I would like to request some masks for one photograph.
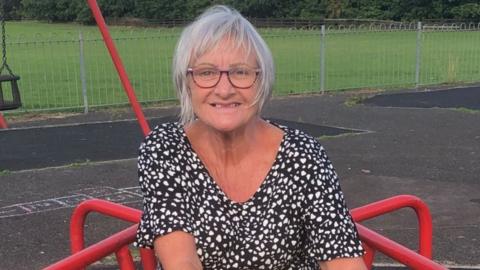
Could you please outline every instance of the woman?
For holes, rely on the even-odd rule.
[[[139,178],[144,198],[144,213],[138,230],[136,246],[154,248],[163,269],[169,270],[198,269],[351,269],[365,269],[362,259],[363,251],[357,232],[345,205],[335,172],[323,149],[315,139],[299,131],[265,121],[260,116],[261,109],[269,97],[274,79],[273,61],[269,49],[251,24],[237,12],[224,6],[214,6],[206,11],[184,30],[177,45],[173,66],[174,78],[181,104],[181,122],[161,125],[151,132],[140,147],[139,166]]]

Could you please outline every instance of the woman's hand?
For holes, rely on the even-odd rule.
[[[324,261],[320,262],[321,270],[367,270],[367,268],[364,263],[363,259],[360,257],[358,258],[344,258],[334,259],[330,261]]]
[[[188,233],[181,231],[176,231],[156,238],[154,242],[155,252],[159,259],[163,269],[166,270],[202,270],[202,266],[199,258],[196,252],[196,247],[194,237]]]

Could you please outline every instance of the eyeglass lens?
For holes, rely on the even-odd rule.
[[[254,83],[256,79],[258,72],[257,70],[249,67],[235,67],[228,70],[220,70],[214,67],[201,67],[197,68],[189,69],[193,77],[194,82],[200,87],[205,88],[210,88],[216,86],[220,80],[222,73],[226,73],[230,82],[234,87],[241,88],[247,88],[251,87]]]

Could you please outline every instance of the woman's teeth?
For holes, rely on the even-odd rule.
[[[232,103],[228,104],[213,104],[211,105],[217,108],[230,108],[237,107],[241,104],[237,103]]]

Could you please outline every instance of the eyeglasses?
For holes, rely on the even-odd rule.
[[[233,67],[227,70],[221,70],[215,67],[206,66],[208,67],[203,67],[187,68],[187,74],[191,74],[194,82],[198,87],[203,88],[211,88],[216,86],[219,82],[222,74],[225,73],[229,81],[234,87],[242,89],[250,88],[255,82],[259,73],[260,73],[260,69],[257,69],[246,66],[241,66]]]

